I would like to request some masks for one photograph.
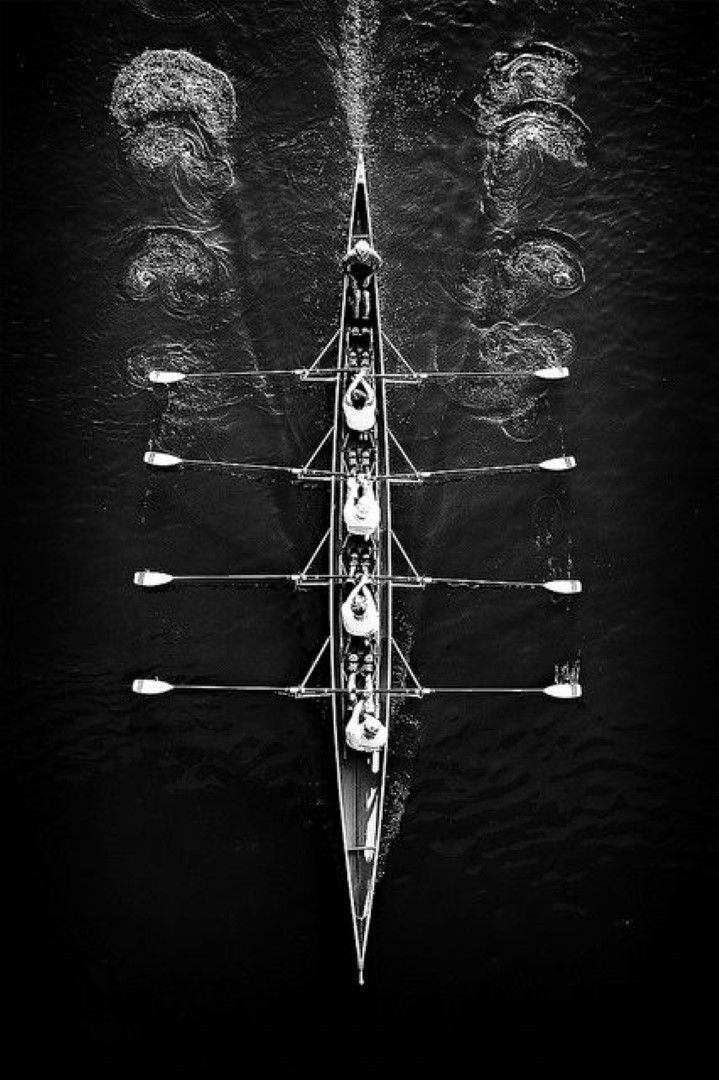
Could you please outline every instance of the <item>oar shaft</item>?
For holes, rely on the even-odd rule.
[[[174,684],[172,689],[177,690],[212,691],[254,692],[272,692],[280,694],[286,694],[291,693],[293,688],[267,685],[214,684]]]
[[[269,574],[204,574],[172,575],[172,580],[179,582],[211,582],[232,581],[242,583],[246,583],[270,581],[294,581],[298,575],[267,573]]]
[[[541,582],[517,580],[479,579],[425,576],[421,579],[424,584],[433,585],[445,585],[450,587],[503,588],[521,588],[536,589],[543,588],[545,583]]]
[[[207,379],[231,377],[243,377],[250,378],[255,377],[262,378],[268,376],[299,376],[307,369],[269,369],[265,370],[250,369],[246,370],[205,372],[186,373],[183,379]]]
[[[492,694],[496,693],[505,694],[542,694],[545,692],[544,688],[491,687],[426,687],[422,689],[424,694]]]

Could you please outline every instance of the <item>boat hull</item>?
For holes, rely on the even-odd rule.
[[[371,754],[354,751],[346,745],[345,731],[348,715],[347,694],[333,694],[333,720],[342,838],[359,977],[362,981],[380,852],[389,741],[382,749]],[[357,327],[371,332],[374,345],[371,373],[384,375],[378,284],[376,273],[370,283],[370,317],[357,323],[349,311],[347,278],[343,283],[334,421],[332,501],[330,543],[330,574],[339,577],[346,573],[345,545],[347,537],[343,514],[346,492],[347,467],[344,452],[345,426],[342,403],[349,377],[347,334]],[[386,691],[391,685],[392,647],[392,587],[390,581],[381,581],[375,589],[380,621],[375,672],[375,688]],[[341,606],[349,585],[331,579],[329,593],[332,684],[334,690],[346,691],[345,655],[348,644],[342,621]],[[374,480],[380,511],[380,527],[374,541],[375,573],[382,578],[392,576],[391,487],[387,479]],[[360,156],[355,179],[348,243],[349,251],[360,237],[373,241],[364,163]],[[389,440],[384,378],[374,380],[377,403],[376,426],[373,433],[375,478],[389,474]],[[391,696],[385,692],[379,695],[380,718],[390,732]]]

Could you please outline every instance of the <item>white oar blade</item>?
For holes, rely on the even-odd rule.
[[[580,683],[558,683],[545,687],[543,691],[545,695],[556,699],[567,700],[577,699],[582,697],[582,689]]]
[[[144,462],[149,465],[154,467],[167,468],[175,467],[182,463],[181,458],[166,453],[155,451],[149,451],[144,454]]]
[[[133,579],[135,585],[147,588],[154,588],[166,585],[173,581],[173,576],[165,573],[146,570],[135,572]]]
[[[149,381],[153,383],[167,385],[184,380],[187,376],[183,373],[178,372],[151,370],[148,375]]]
[[[565,456],[547,459],[539,463],[539,466],[542,470],[556,472],[570,470],[576,467],[576,460],[574,456],[566,455]]]
[[[132,689],[134,693],[146,695],[155,695],[167,693],[173,690],[173,685],[158,679],[135,679],[132,684]]]
[[[568,595],[582,593],[582,582],[576,579],[560,579],[545,582],[543,585],[544,589],[552,593]]]
[[[568,378],[569,374],[569,369],[565,366],[558,365],[534,370],[535,377],[544,380],[558,380]]]

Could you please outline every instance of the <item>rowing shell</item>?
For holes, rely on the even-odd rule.
[[[353,331],[372,342],[370,376],[376,395],[376,427],[371,437],[374,444],[374,462],[371,472],[380,508],[380,526],[376,546],[376,595],[380,625],[377,647],[376,685],[386,692],[391,684],[392,601],[391,484],[387,477],[390,472],[386,397],[377,276],[373,274],[369,285],[370,301],[369,319],[356,321],[349,309],[349,283],[345,274],[343,285],[335,398],[331,498],[329,609],[332,689],[346,690],[344,659],[348,646],[340,612],[345,590],[341,577],[348,571],[342,551],[348,538],[343,520],[347,467],[342,445],[347,435],[342,403],[350,377],[348,357],[349,333]],[[388,756],[386,747],[368,755],[348,748],[345,737],[348,709],[346,692],[332,695],[333,722],[341,829],[359,977],[362,981],[377,873]],[[361,238],[374,246],[364,161],[360,152],[356,170],[348,239],[348,253]],[[389,731],[392,695],[380,694],[381,719]]]

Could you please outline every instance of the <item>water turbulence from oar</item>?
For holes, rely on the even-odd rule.
[[[524,372],[537,368],[569,365],[574,353],[574,340],[567,331],[553,329],[534,323],[513,324],[504,321],[485,328],[470,326],[459,355],[458,368]],[[442,384],[452,401],[473,411],[477,417],[503,427],[507,435],[520,441],[530,441],[547,430],[549,397],[546,384],[523,373],[515,377],[500,377],[490,380],[462,379],[461,375]]]
[[[206,224],[216,201],[234,185],[234,172],[229,147],[229,139],[236,120],[236,101],[232,83],[226,74],[186,50],[161,49],[145,51],[122,68],[115,81],[110,109],[123,134],[123,143],[128,163],[140,181],[157,189],[172,200],[196,223]]]
[[[506,239],[481,255],[477,269],[464,287],[464,298],[474,320],[488,324],[521,312],[525,315],[532,314],[548,300],[564,298],[577,292],[584,285],[585,277],[578,246],[571,236],[555,230],[541,229]]]

